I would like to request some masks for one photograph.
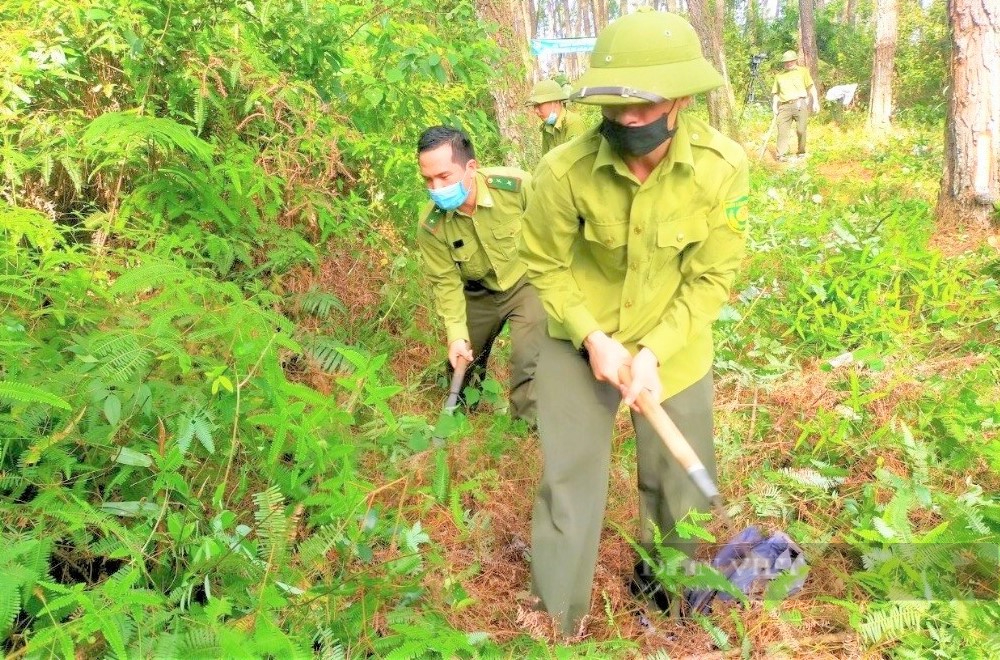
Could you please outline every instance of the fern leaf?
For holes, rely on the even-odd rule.
[[[287,544],[288,522],[283,512],[284,498],[276,484],[266,490],[253,495],[253,500],[255,504],[255,519],[257,526],[257,534],[261,541],[259,550],[261,558],[270,564],[279,559],[283,556]]]
[[[346,539],[342,531],[333,526],[327,525],[316,530],[297,547],[299,561],[307,570],[311,570],[315,567],[324,567],[328,565],[327,554],[338,545],[345,543]]]
[[[907,633],[918,630],[926,618],[930,605],[928,601],[911,601],[891,605],[886,608],[870,611],[858,628],[864,638],[873,643],[882,641],[898,639]]]
[[[59,397],[32,385],[24,383],[9,381],[0,381],[0,399],[25,403],[42,403],[65,410],[70,410],[70,404]]]
[[[340,299],[335,295],[329,292],[316,289],[312,289],[300,295],[298,299],[298,304],[301,311],[319,318],[327,318],[333,310],[343,313],[347,313],[346,307]]]
[[[303,353],[307,359],[314,363],[317,368],[324,372],[341,375],[351,375],[357,368],[350,362],[345,351],[350,349],[345,344],[329,337],[318,336],[306,339],[302,344]]]
[[[147,144],[152,143],[166,150],[178,149],[197,159],[206,165],[210,164],[213,147],[208,143],[196,137],[190,129],[169,118],[136,115],[130,112],[109,112],[96,117],[84,131],[81,140],[87,146],[96,152],[121,157],[138,157],[142,152],[134,153],[139,149],[144,149]]]
[[[13,566],[0,566],[4,573],[4,579],[0,581],[0,640],[6,639],[21,608],[20,581],[12,573]]]
[[[176,438],[177,443],[182,455],[186,455],[189,450],[192,440],[196,438],[210,454],[214,454],[214,443],[212,439],[213,425],[212,421],[203,409],[185,413],[179,423]]]
[[[182,652],[181,657],[218,657],[221,651],[217,633],[211,629],[204,628],[190,631],[185,636],[181,646]]]
[[[448,463],[447,452],[442,448],[435,451],[435,470],[432,483],[432,491],[438,502],[442,504],[446,503],[448,496],[448,491],[450,484],[450,471]]]
[[[132,269],[121,274],[110,288],[112,294],[118,296],[126,296],[133,295],[149,289],[164,287],[172,283],[184,280],[190,277],[190,273],[183,267],[173,263],[167,262],[154,261]]]

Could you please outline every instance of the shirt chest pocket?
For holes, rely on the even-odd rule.
[[[623,270],[627,264],[627,248],[629,232],[629,222],[597,223],[584,220],[583,227],[584,248],[590,252],[594,261],[607,271]]]
[[[504,256],[510,258],[516,257],[518,251],[520,239],[520,219],[494,227],[491,232],[493,237],[494,245],[498,252]]]
[[[676,262],[677,268],[681,267],[689,247],[693,247],[702,242],[708,237],[709,231],[708,217],[704,215],[695,215],[672,220],[659,223],[657,227],[657,249],[653,258],[654,266],[658,268]]]

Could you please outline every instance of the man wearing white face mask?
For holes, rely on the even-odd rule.
[[[583,119],[578,114],[567,109],[564,105],[569,97],[567,89],[554,80],[544,80],[535,84],[525,105],[533,106],[533,112],[542,122],[540,129],[542,137],[541,155],[544,155],[553,148],[569,141],[584,132],[587,128]]]
[[[472,362],[465,381],[483,375],[492,345],[506,323],[510,323],[512,348],[510,392],[511,416],[535,425],[534,379],[538,348],[545,326],[545,313],[533,287],[526,281],[525,268],[518,256],[521,233],[521,218],[527,204],[530,174],[511,167],[479,167],[470,139],[463,131],[443,125],[426,129],[417,142],[418,165],[432,201],[422,211],[416,239],[434,295],[438,315],[443,319],[447,335],[449,364],[453,370],[461,359]]]

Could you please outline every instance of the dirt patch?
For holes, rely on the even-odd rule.
[[[874,179],[876,175],[874,171],[856,162],[835,160],[819,163],[816,167],[816,172],[820,175],[832,182],[838,182],[845,179],[849,179],[858,182],[870,182]]]

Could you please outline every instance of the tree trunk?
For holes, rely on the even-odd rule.
[[[893,96],[892,87],[894,75],[894,59],[897,41],[898,7],[897,0],[876,0],[876,37],[871,88],[870,109],[868,120],[869,131],[876,137],[883,137],[890,129],[891,115],[893,108]]]
[[[524,112],[524,102],[530,91],[530,73],[534,68],[528,44],[534,28],[531,24],[532,8],[530,0],[476,0],[477,13],[481,18],[503,26],[495,35],[497,44],[506,55],[506,61],[520,62],[523,75],[512,77],[497,77],[491,89],[498,124],[502,135],[516,144],[525,144],[526,138],[523,132],[525,123],[517,121],[518,115]],[[516,164],[516,152],[511,159],[510,165]]]
[[[691,0],[688,4],[691,22],[699,36],[705,56],[722,75],[724,82],[723,86],[708,93],[708,106],[709,120],[711,125],[734,139],[738,139],[734,108],[735,102],[731,84],[729,80],[723,44],[723,32],[725,21],[725,0]]]
[[[814,0],[799,0],[799,15],[800,41],[801,51],[805,64],[809,69],[818,93],[822,91],[818,75],[818,50],[817,46],[814,13]]]
[[[844,9],[842,16],[841,23],[845,25],[849,25],[853,26],[856,25],[857,7],[857,0],[845,0]]]
[[[950,65],[951,89],[945,133],[945,168],[936,210],[939,222],[949,225],[988,225],[991,219],[994,225],[1000,226],[997,207],[1000,203],[1000,9],[995,0],[949,0],[948,13],[953,42]]]

